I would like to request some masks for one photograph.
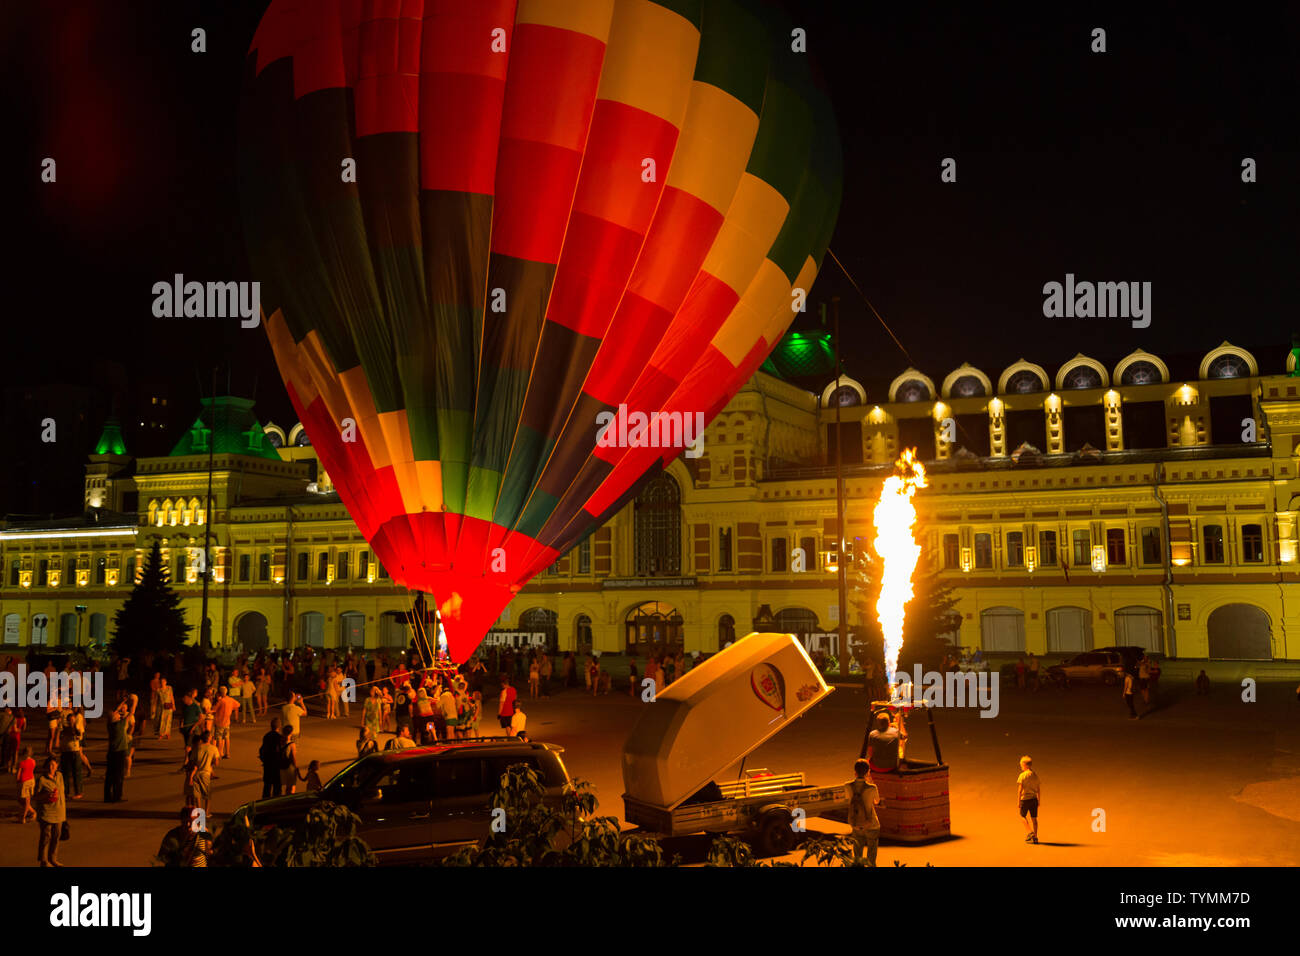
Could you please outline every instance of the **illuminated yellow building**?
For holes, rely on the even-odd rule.
[[[1130,643],[1182,658],[1300,659],[1300,585],[1295,498],[1300,495],[1300,378],[1262,372],[1250,352],[1225,343],[1185,370],[1139,350],[1110,365],[1080,354],[1053,372],[1022,359],[991,375],[965,364],[938,380],[912,368],[897,376],[879,402],[847,376],[815,394],[766,373],[757,373],[706,430],[703,457],[677,460],[618,515],[529,584],[503,614],[489,641],[546,640],[559,648],[643,653],[657,642],[710,652],[758,624],[795,632],[827,650],[836,624],[835,578],[825,560],[837,550],[834,450],[839,443],[847,482],[846,536],[866,547],[872,503],[901,448],[915,446],[930,471],[930,487],[917,498],[924,557],[954,587],[962,620],[956,642],[995,651],[1063,652]],[[4,575],[0,604],[8,646],[100,641],[153,539],[159,539],[192,623],[198,623],[205,533],[211,532],[211,613],[214,643],[377,647],[406,643],[400,616],[412,600],[377,564],[339,501],[302,430],[259,425],[247,401],[223,397],[216,402],[212,526],[206,513],[211,404],[169,457],[132,459],[112,422],[86,468],[86,515],[59,521],[7,524],[0,534]]]

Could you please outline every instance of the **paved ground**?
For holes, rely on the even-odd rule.
[[[1128,721],[1117,691],[1100,687],[1003,694],[1000,716],[982,720],[974,710],[937,712],[942,755],[951,767],[953,839],[924,846],[881,847],[880,861],[920,865],[1294,865],[1300,858],[1300,708],[1291,683],[1260,684],[1259,703],[1241,703],[1238,689],[1221,683],[1209,698],[1194,696],[1187,685],[1162,681],[1162,704],[1138,721]],[[104,805],[99,773],[88,780],[85,799],[71,805],[72,841],[60,850],[67,865],[147,865],[181,804],[180,743],[142,738],[123,805]],[[534,739],[562,744],[571,774],[593,782],[604,813],[621,814],[620,746],[643,704],[623,694],[596,698],[572,691],[531,703],[529,729]],[[844,688],[758,751],[746,766],[805,772],[811,783],[846,781],[862,739],[866,697]],[[211,807],[217,816],[260,794],[260,772],[255,755],[266,721],[234,729],[232,760],[221,764]],[[359,707],[350,721],[305,720],[299,760],[321,759],[326,778],[353,754]],[[1040,846],[1026,846],[1014,806],[1017,759],[1031,753],[1044,785]],[[0,805],[0,866],[30,865],[35,859],[36,826],[18,826],[11,777]],[[91,729],[89,752],[97,771],[105,764],[103,721]],[[912,754],[930,757],[928,734],[913,727]],[[844,832],[843,825],[810,819],[813,831]],[[698,857],[699,845],[688,840],[676,848],[690,860]],[[1105,832],[1093,830],[1096,809],[1105,811]]]

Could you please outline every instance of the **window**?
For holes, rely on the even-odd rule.
[[[48,577],[49,563],[48,559],[43,558],[39,560],[37,580],[38,586],[48,586]],[[68,583],[72,583],[70,580]]]
[[[187,581],[187,568],[189,564],[189,549],[183,548],[178,551],[176,559],[176,568],[173,578],[173,582],[179,583]]]
[[[347,580],[349,573],[350,553],[345,551],[340,551],[337,556],[336,580]]]
[[[898,402],[913,402],[930,400],[930,391],[924,382],[914,379],[908,379],[899,385],[894,399]]]
[[[389,579],[389,573],[386,568],[382,563],[378,563],[378,574],[379,578],[384,579]]]
[[[11,561],[10,578],[9,585],[15,587],[19,585],[20,581],[21,567],[21,563],[20,559],[14,559]]]
[[[1024,567],[1024,545],[1022,532],[1008,532],[1007,537],[1007,567]]]
[[[1043,567],[1054,566],[1058,564],[1057,551],[1057,535],[1055,531],[1040,531],[1039,536],[1039,565]]]
[[[359,554],[358,571],[358,578],[361,580],[368,580],[369,572],[370,556],[369,552],[364,550]]]
[[[1107,529],[1106,534],[1107,557],[1108,565],[1126,565],[1125,535],[1123,529]]]
[[[992,535],[988,533],[982,533],[974,535],[974,548],[975,568],[980,569],[989,569],[993,568]]]
[[[578,554],[578,573],[583,574],[589,574],[591,571],[591,541],[589,537],[584,539],[579,545]]]
[[[1203,527],[1203,549],[1202,554],[1203,562],[1209,564],[1220,564],[1224,562],[1224,542],[1222,525],[1207,525]]]
[[[770,568],[773,573],[785,572],[787,569],[787,539],[784,537],[775,537],[771,539],[771,563]]]
[[[97,556],[95,563],[95,583],[103,585],[106,581],[107,558],[104,556]]]
[[[1158,383],[1162,381],[1163,377],[1158,367],[1151,362],[1138,360],[1127,366],[1121,376],[1121,384],[1126,386]]]
[[[816,538],[810,537],[805,537],[800,539],[800,548],[804,551],[805,570],[810,571],[817,571],[819,568],[819,563]]]
[[[328,578],[328,569],[329,557],[327,552],[319,552],[318,557],[316,581],[326,581]]]
[[[944,534],[942,541],[943,567],[950,569],[958,569],[960,564],[960,539],[958,534]]]
[[[251,556],[246,554],[241,554],[239,560],[239,565],[238,580],[241,582],[249,582],[251,575]]]
[[[1259,563],[1264,561],[1263,549],[1262,526],[1258,524],[1247,524],[1242,526],[1242,562]]]
[[[127,559],[126,568],[126,574],[124,580],[128,585],[134,585],[136,576],[136,557],[133,555]]]
[[[302,552],[297,557],[297,580],[304,581],[308,579],[310,571],[310,555],[306,552]]]
[[[1091,564],[1091,540],[1089,531],[1081,529],[1073,532],[1072,540],[1073,544],[1073,552],[1072,563],[1076,566],[1088,568]]]
[[[732,539],[732,528],[720,528],[718,532],[718,572],[731,572],[733,568]]]
[[[77,561],[76,557],[71,557],[66,560],[64,579],[65,584],[70,585],[74,584],[76,579]]]
[[[476,757],[457,759],[445,759],[435,762],[435,793],[438,800],[471,797],[488,792],[482,780],[483,761]]]
[[[1100,373],[1089,365],[1078,365],[1071,369],[1065,374],[1062,383],[1064,389],[1094,389],[1102,387],[1102,381]]]
[[[1163,554],[1161,532],[1159,528],[1151,527],[1141,528],[1141,537],[1142,559],[1143,564],[1151,565],[1163,563]]]
[[[681,493],[676,481],[668,474],[661,474],[647,485],[634,502],[634,544],[635,574],[645,576],[665,575],[674,576],[681,572]]]
[[[259,582],[269,582],[271,573],[271,555],[264,553],[259,556],[259,563],[258,578]]]
[[[1022,369],[1009,377],[1007,381],[1004,394],[1029,394],[1044,391],[1044,383],[1037,373],[1027,369]]]

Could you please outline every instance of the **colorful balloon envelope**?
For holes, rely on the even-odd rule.
[[[240,178],[248,245],[273,350],[289,395],[343,503],[395,581],[435,596],[454,660],[467,658],[519,588],[614,514],[684,449],[687,423],[714,418],[780,340],[814,280],[837,216],[841,191],[841,150],[829,102],[812,80],[802,31],[766,3],[707,0],[273,0],[256,33],[248,57],[240,136]],[[659,415],[654,433],[601,428],[622,407],[626,417]]]

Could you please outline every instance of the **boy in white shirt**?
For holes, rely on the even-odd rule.
[[[1025,755],[1020,760],[1021,772],[1017,781],[1019,813],[1026,826],[1027,834],[1025,842],[1038,844],[1038,810],[1041,798],[1041,784],[1037,774],[1032,768],[1032,757]]]

